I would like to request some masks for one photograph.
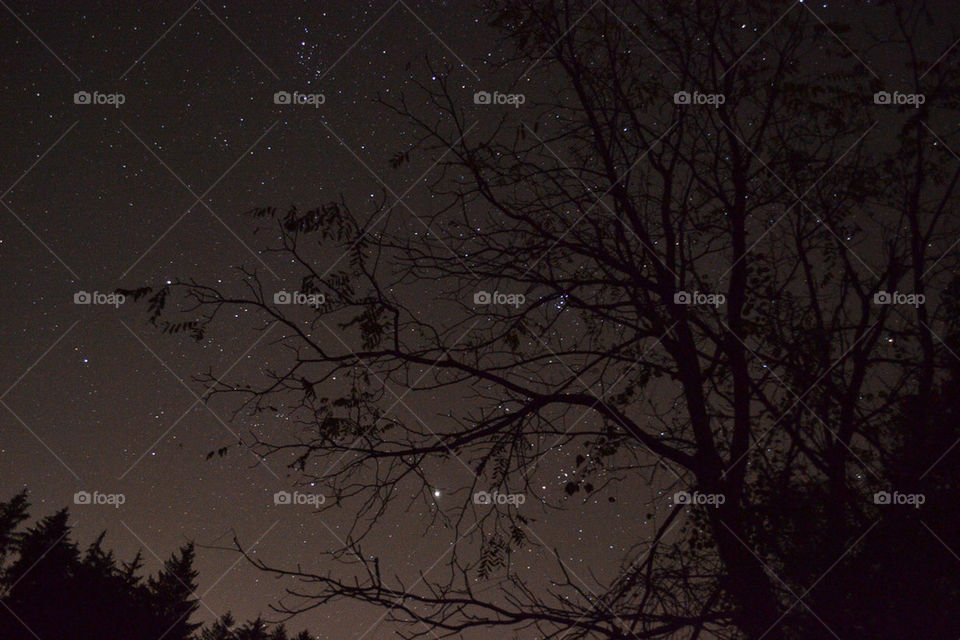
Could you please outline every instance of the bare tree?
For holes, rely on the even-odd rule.
[[[950,320],[940,295],[954,269],[958,170],[946,136],[936,133],[957,102],[954,67],[920,37],[942,24],[923,3],[870,7],[878,34],[848,32],[803,3],[663,3],[552,1],[492,7],[488,14],[511,54],[502,64],[502,94],[525,94],[522,108],[484,109],[456,78],[457,70],[440,69],[417,97],[381,101],[417,130],[417,144],[397,152],[392,164],[427,161],[435,209],[414,213],[386,183],[381,207],[357,214],[342,200],[309,211],[263,207],[250,214],[280,239],[273,249],[296,263],[303,294],[323,294],[324,304],[309,308],[275,305],[271,285],[244,270],[240,289],[188,280],[150,291],[154,323],[166,330],[204,332],[222,314],[240,308],[259,312],[286,362],[265,385],[203,377],[212,394],[235,395],[241,410],[271,416],[279,411],[295,421],[255,436],[259,454],[292,458],[301,475],[356,512],[355,525],[333,556],[346,564],[324,575],[250,559],[262,569],[302,580],[296,612],[344,597],[380,606],[412,636],[452,636],[472,628],[536,629],[543,638],[832,637],[833,631],[803,596],[839,563],[857,557],[857,546],[879,516],[871,495],[888,486],[894,436],[907,397],[932,398],[947,374],[949,355],[936,330]],[[534,495],[576,517],[576,503],[539,495],[528,474],[545,454],[560,447],[583,449],[578,478],[566,491],[588,495],[632,477],[662,488],[657,534],[635,542],[616,579],[587,584],[569,571],[559,550],[552,589],[529,583],[507,563],[512,548],[535,542],[522,512],[503,505],[477,506],[469,497],[482,488]],[[463,463],[471,475],[463,504],[440,513],[456,542],[441,577],[426,575],[413,586],[391,578],[362,546],[389,504],[410,495],[410,481],[430,492],[425,467]],[[406,394],[430,391],[456,398],[441,421],[397,416]],[[887,87],[867,61],[880,43],[904,80]],[[797,562],[798,533],[777,526],[804,519],[811,524],[803,562]],[[673,504],[677,490],[714,498],[707,506]],[[797,514],[770,515],[795,494]],[[487,290],[508,294],[507,304],[484,304]],[[910,419],[922,431],[931,419],[921,408]],[[189,302],[172,311],[168,301],[181,293]],[[496,591],[477,588],[498,577]]]

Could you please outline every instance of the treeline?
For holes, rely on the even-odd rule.
[[[310,640],[307,631],[290,637],[283,625],[271,626],[258,619],[238,624],[228,612],[207,628],[191,621],[201,604],[195,596],[198,573],[194,567],[195,551],[193,543],[187,544],[171,555],[157,575],[144,577],[142,551],[128,562],[118,560],[111,551],[104,548],[105,531],[83,551],[72,539],[66,508],[28,527],[22,526],[29,519],[27,494],[24,490],[0,506],[0,640],[65,640],[69,639],[130,640]]]

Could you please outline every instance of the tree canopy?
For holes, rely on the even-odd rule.
[[[229,612],[207,627],[192,621],[201,603],[196,596],[198,572],[194,569],[195,547],[189,542],[172,554],[155,576],[142,577],[143,558],[140,552],[128,562],[120,561],[104,545],[106,532],[102,533],[82,552],[72,538],[68,511],[64,508],[24,529],[21,525],[29,519],[28,493],[24,490],[0,505],[0,639],[9,640],[57,640],[61,639],[142,640],[288,640],[284,625],[272,626],[259,619],[237,625]],[[289,640],[310,640],[305,631]]]
[[[454,69],[439,64],[419,95],[384,98],[382,107],[411,124],[417,141],[388,160],[396,169],[421,160],[433,209],[415,212],[383,181],[383,199],[369,209],[340,198],[309,209],[264,202],[250,210],[251,222],[290,269],[284,283],[271,282],[250,268],[214,281],[188,277],[127,293],[150,303],[150,320],[163,332],[207,336],[225,315],[247,312],[274,338],[279,365],[243,380],[201,376],[211,393],[268,422],[251,445],[259,455],[281,459],[332,498],[325,509],[353,509],[356,524],[329,557],[345,564],[322,574],[250,558],[259,568],[303,581],[299,610],[345,598],[377,605],[411,636],[453,637],[467,629],[530,630],[549,638],[863,638],[956,637],[956,533],[957,287],[958,165],[956,156],[957,62],[928,46],[930,31],[952,28],[926,3],[875,2],[877,30],[824,21],[807,2],[596,3],[556,0],[491,6],[489,23],[504,37],[503,92],[524,92],[533,66],[550,91],[531,89],[522,106],[490,111]],[[574,575],[558,550],[548,586],[509,562],[511,551],[534,542],[536,525],[511,505],[470,500],[480,490],[532,496],[572,518],[589,517],[589,504],[567,500],[631,479],[663,490],[648,504],[654,535],[639,536],[613,579]],[[432,464],[462,464],[470,471],[461,502],[437,517],[455,549],[440,570],[410,585],[382,570],[364,545],[390,503],[432,491],[425,469]],[[579,450],[577,475],[559,495],[541,495],[527,473],[546,455],[562,447]],[[446,393],[450,410],[427,421],[392,411],[420,392]],[[278,295],[296,285],[300,294],[323,294],[323,305],[292,305]],[[883,78],[856,51],[887,51]],[[912,103],[886,99],[891,93],[925,97]]]

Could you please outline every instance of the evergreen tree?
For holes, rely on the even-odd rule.
[[[194,567],[195,549],[193,544],[186,544],[170,557],[156,577],[142,578],[143,558],[141,551],[129,562],[118,561],[113,551],[105,548],[106,532],[101,533],[82,553],[71,539],[66,508],[20,532],[19,527],[29,517],[26,491],[0,504],[0,640],[156,640],[161,637],[172,640],[288,640],[283,624],[271,629],[259,617],[238,627],[234,618],[229,612],[205,629],[190,621],[200,602],[194,597],[198,575]],[[309,640],[309,635],[303,632],[295,640]]]
[[[218,620],[214,622],[211,626],[204,629],[199,635],[199,640],[234,640],[234,635],[232,630],[235,624],[235,621],[231,613],[227,612]]]
[[[189,640],[199,624],[190,622],[190,618],[200,605],[193,595],[196,590],[198,573],[193,566],[195,551],[193,542],[180,547],[179,553],[173,553],[155,579],[151,577],[148,582],[150,592],[155,606],[159,624],[166,630],[171,630],[164,636],[170,640]]]
[[[266,623],[265,624],[259,615],[256,619],[247,623],[238,630],[235,637],[239,640],[267,640],[267,635],[268,631]]]
[[[29,507],[26,490],[22,490],[8,502],[0,504],[0,569],[1,571],[9,552],[16,541],[15,530],[27,517],[27,511]]]
[[[79,550],[69,538],[68,512],[64,509],[43,519],[36,525],[25,532],[16,543],[17,557],[3,573],[4,604],[1,638],[12,640],[26,640],[35,636],[45,639],[58,637],[62,629],[59,621],[63,619],[78,619],[82,612],[83,603],[76,579],[80,568]]]

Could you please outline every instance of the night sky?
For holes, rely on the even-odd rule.
[[[494,68],[499,46],[470,3],[284,3],[265,11],[261,3],[138,3],[119,7],[71,6],[50,2],[10,2],[0,14],[3,149],[0,224],[2,407],[0,414],[0,486],[6,499],[23,486],[29,488],[36,518],[68,505],[81,547],[106,528],[109,544],[124,560],[144,548],[150,571],[187,539],[208,546],[229,545],[234,532],[259,555],[278,564],[315,562],[316,552],[333,547],[349,516],[316,518],[305,508],[274,507],[273,492],[292,488],[296,478],[277,460],[261,464],[249,449],[204,461],[206,452],[234,443],[262,425],[229,418],[234,405],[215,399],[208,407],[196,399],[203,390],[191,377],[206,370],[252,376],[277,356],[268,338],[258,342],[243,317],[200,342],[160,335],[146,324],[142,306],[74,305],[76,291],[107,293],[184,276],[226,277],[245,264],[282,289],[289,272],[276,256],[258,252],[264,243],[242,213],[255,205],[312,205],[341,195],[359,209],[393,190],[413,211],[429,207],[429,195],[416,181],[429,165],[391,169],[387,160],[407,143],[404,123],[373,103],[375,96],[415,95],[414,81],[432,81],[423,59],[451,67],[469,103],[475,90],[504,87]],[[611,570],[645,525],[644,509],[624,509],[609,500],[623,490],[636,505],[649,488],[627,487],[593,498],[580,523],[524,505],[546,547],[564,546],[574,569]],[[429,524],[451,489],[470,479],[457,462],[432,471],[436,488],[432,502],[411,495],[412,503],[381,521],[376,538],[382,565],[407,577],[430,566],[447,543],[440,525]],[[230,610],[243,619],[266,611],[286,584],[270,579],[225,551],[199,549],[201,619]],[[380,618],[381,612],[337,605],[300,617],[289,626],[309,629],[323,638],[359,636]],[[545,494],[562,497],[571,451],[543,461],[535,475]],[[73,494],[82,491],[125,494],[123,507],[73,505]],[[275,91],[323,92],[321,106],[273,104]],[[405,404],[426,419],[445,410],[442,397],[407,398]],[[123,105],[73,103],[77,91],[124,94]],[[515,559],[535,571],[545,561],[542,548]],[[538,92],[537,73],[523,79],[526,92]]]
[[[0,14],[2,164],[0,168],[0,500],[28,487],[35,518],[69,505],[76,538],[83,547],[107,529],[107,545],[126,561],[143,548],[150,571],[187,540],[198,544],[202,622],[231,610],[241,620],[265,612],[291,582],[273,580],[226,550],[235,535],[269,564],[323,571],[319,554],[337,546],[352,517],[348,507],[317,516],[306,506],[274,505],[275,491],[305,489],[282,457],[262,460],[247,446],[207,459],[206,453],[270,431],[290,419],[281,410],[273,417],[234,415],[237,405],[219,396],[204,404],[198,373],[252,379],[281,360],[273,335],[254,332],[257,321],[240,313],[221,321],[200,341],[161,334],[147,323],[144,305],[78,305],[73,298],[79,291],[106,293],[190,277],[212,281],[236,279],[238,265],[254,268],[272,289],[297,289],[294,265],[262,249],[267,242],[244,212],[259,206],[312,206],[341,197],[359,212],[403,195],[396,217],[413,233],[424,232],[409,212],[428,212],[433,204],[425,184],[436,177],[423,157],[394,170],[389,158],[412,143],[409,123],[375,103],[376,97],[423,100],[416,86],[436,81],[425,61],[450,69],[450,81],[471,109],[475,90],[517,90],[533,98],[551,93],[551,79],[534,68],[522,76],[501,71],[502,47],[473,2],[162,2],[101,5],[4,0]],[[563,549],[565,563],[585,578],[615,575],[626,552],[654,532],[671,511],[657,489],[636,476],[589,497],[564,495],[579,450],[559,450],[542,460],[531,474],[544,499],[530,495],[522,508],[539,543],[512,558],[535,582],[547,572],[553,547]],[[375,550],[382,566],[408,579],[436,565],[450,540],[444,506],[461,505],[471,474],[458,459],[424,470],[434,491],[395,502],[364,547]],[[390,636],[378,610],[340,603],[304,614],[287,626],[325,638]],[[445,392],[412,394],[394,409],[398,416],[436,422],[458,399]],[[882,51],[861,52],[867,73],[896,81]],[[78,491],[125,495],[123,506],[73,504]],[[323,93],[323,104],[275,104],[276,92]],[[75,93],[123,95],[123,104],[76,104]],[[579,505],[572,514],[549,507],[566,499]],[[482,131],[490,112],[467,109]],[[437,313],[425,291],[422,313]],[[769,25],[743,25],[760,37]],[[931,51],[946,49],[950,42],[930,41]],[[325,269],[341,256],[323,255]]]

